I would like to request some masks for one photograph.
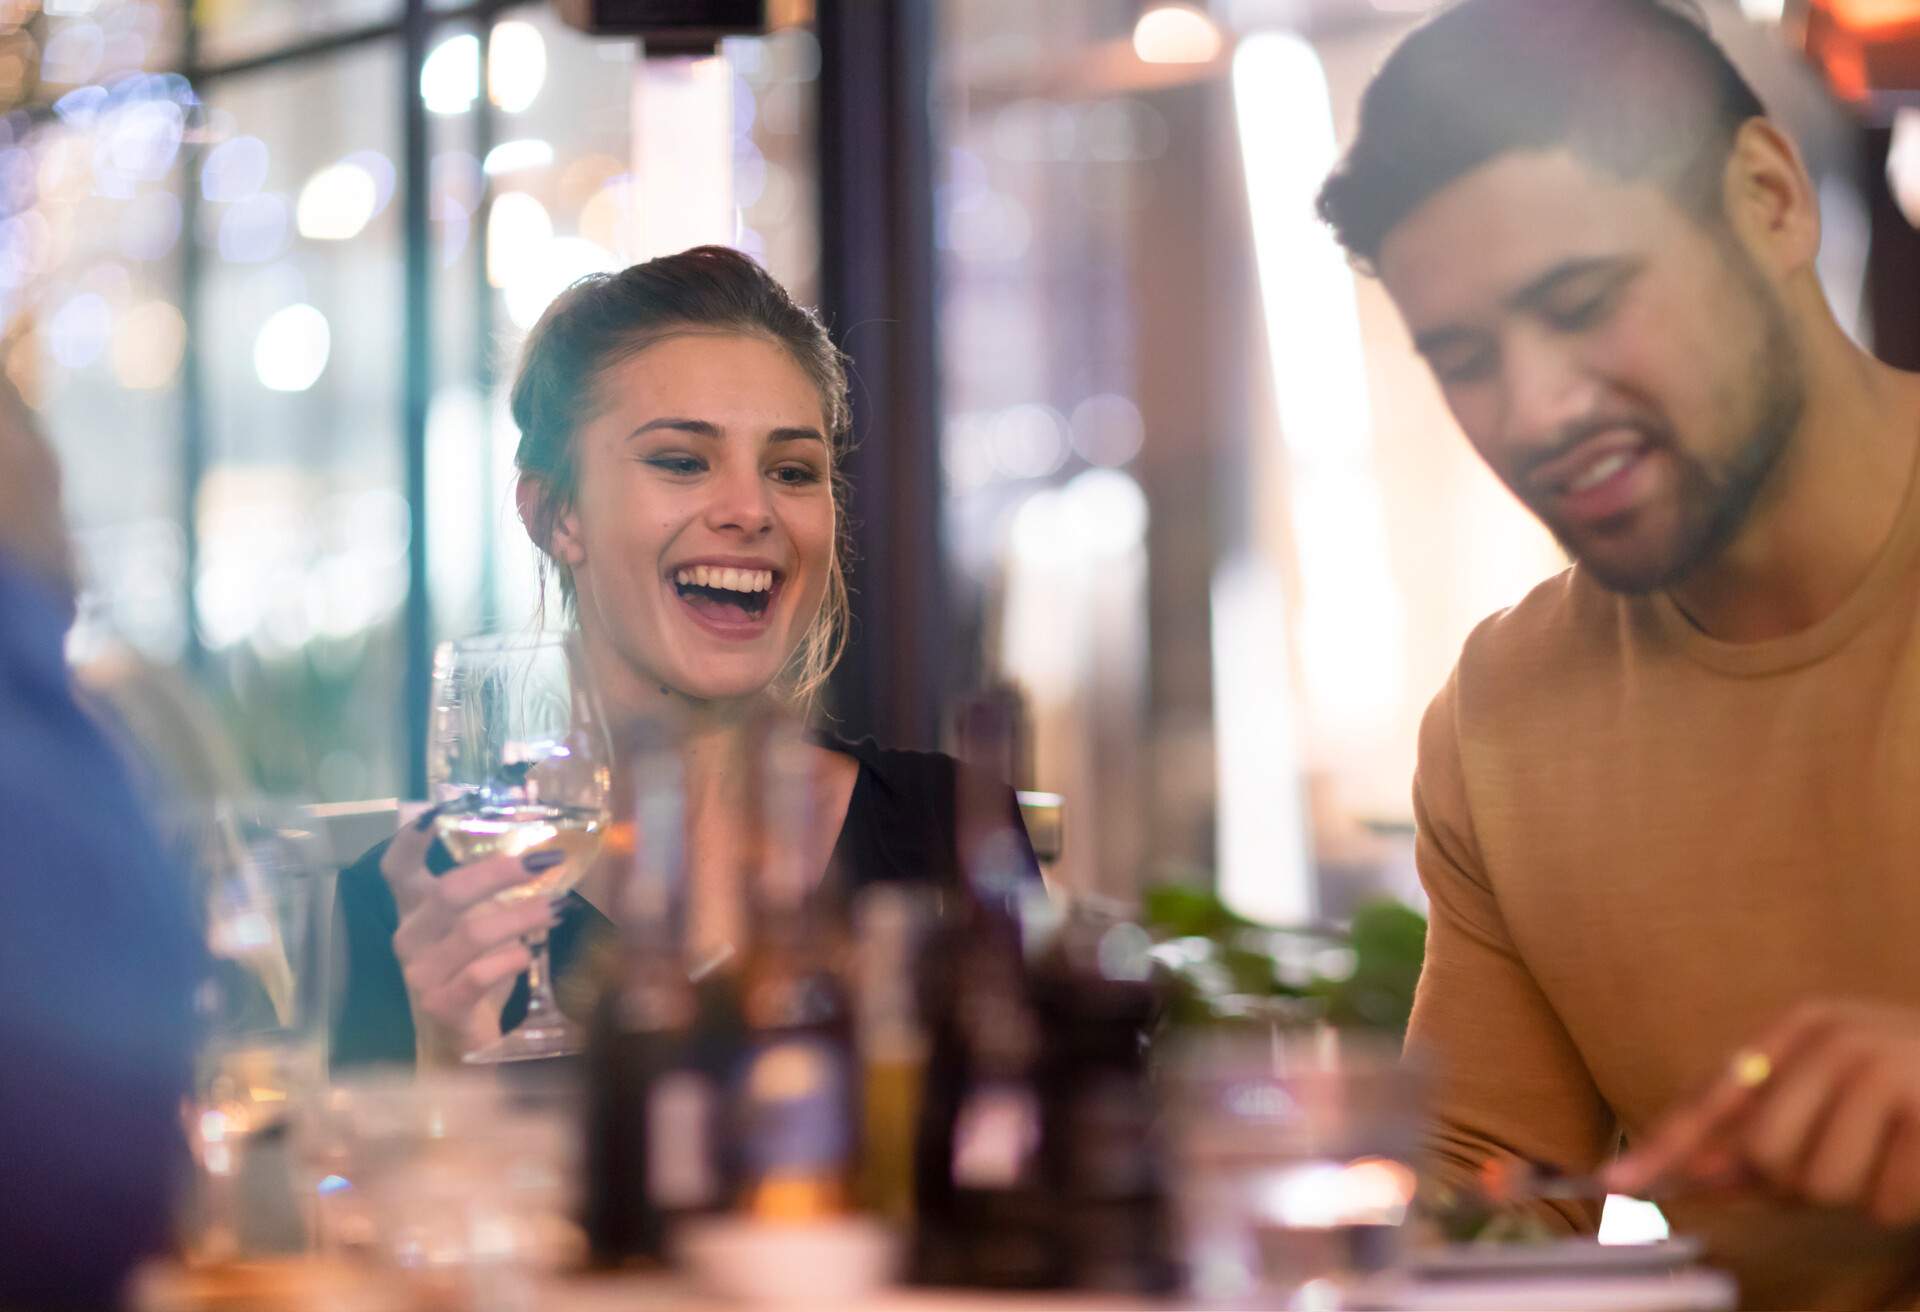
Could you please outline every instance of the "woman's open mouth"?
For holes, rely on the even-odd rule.
[[[719,636],[731,639],[752,638],[765,628],[768,612],[782,581],[778,570],[687,565],[674,571],[671,583],[678,598],[695,622]]]

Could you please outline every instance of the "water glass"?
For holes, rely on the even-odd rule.
[[[326,841],[297,809],[265,801],[224,801],[170,816],[161,829],[192,885],[206,943],[209,969],[195,996],[202,1034],[189,1136],[197,1164],[192,1251],[205,1262],[304,1246],[307,1221],[290,1181],[286,1139],[294,1109],[325,1083],[333,869]]]
[[[1190,1294],[1213,1306],[1319,1309],[1338,1306],[1339,1292],[1351,1282],[1392,1264],[1414,1189],[1424,1099],[1418,1072],[1401,1061],[1397,1044],[1383,1037],[1318,1027],[1294,1030],[1232,1025],[1185,1035],[1161,1063],[1159,1079],[1173,1160],[1173,1202]]]

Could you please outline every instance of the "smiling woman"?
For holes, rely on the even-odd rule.
[[[563,596],[591,639],[597,630],[635,667],[674,687],[677,672],[712,693],[711,678],[782,680],[787,696],[804,701],[822,685],[843,646],[847,606],[837,450],[849,426],[845,361],[817,321],[753,261],[728,248],[704,247],[580,282],[555,301],[530,334],[512,396],[512,414],[519,428],[520,510],[530,534],[556,568]],[[750,634],[720,623],[717,598],[697,607],[672,570],[755,569],[774,575],[759,625]],[[733,639],[759,638],[753,652],[689,650],[683,626],[652,604],[661,592],[686,603],[686,618],[707,618]],[[642,589],[635,575],[650,551],[656,568]],[[776,650],[788,658],[772,673],[754,668]],[[596,655],[596,675],[616,677],[603,651]],[[803,619],[796,644],[788,624]]]
[[[612,723],[669,719],[682,731],[692,945],[703,957],[739,943],[740,873],[747,855],[757,716],[771,704],[793,714],[807,712],[842,648],[847,604],[839,450],[849,427],[846,362],[818,320],[751,259],[730,249],[703,247],[576,283],[550,306],[529,335],[511,400],[519,430],[517,507],[531,539],[556,577],[593,683]],[[408,829],[343,874],[340,898],[349,977],[332,1053],[336,1064],[456,1060],[493,1040],[525,1011],[527,951],[520,940],[548,928],[550,909],[537,899],[504,909],[491,894],[523,877],[504,856],[457,868],[425,830]],[[805,828],[820,839],[804,858],[823,895],[840,902],[877,881],[958,881],[955,761],[938,754],[893,751],[820,734],[813,741],[814,810]],[[562,985],[607,928],[609,870],[597,867],[560,906],[551,956]],[[1027,875],[1039,878],[1011,791],[1003,786],[1005,822],[1020,836]],[[615,806],[630,793],[616,774]]]

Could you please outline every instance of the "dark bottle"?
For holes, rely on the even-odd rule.
[[[967,882],[945,919],[930,957],[925,1005],[931,1040],[918,1159],[914,1274],[923,1283],[1018,1289],[1053,1288],[1064,1283],[1055,1207],[1045,1169],[1045,1064],[1042,1030],[1026,966],[1020,912],[1022,900],[1037,893],[1037,881],[998,771],[1008,759],[1010,722],[995,702],[969,706],[962,722],[962,756],[986,764],[961,770],[958,806],[960,855]]]
[[[621,967],[596,1007],[587,1054],[586,1228],[593,1259],[599,1266],[645,1265],[664,1260],[672,1226],[681,1217],[721,1208],[726,1200],[722,1091],[730,1058],[723,1004],[691,981],[686,948],[686,881],[684,792],[679,755],[665,735],[644,735],[637,755],[633,856],[615,893],[622,940]]]
[[[837,971],[833,932],[812,896],[817,852],[812,747],[787,725],[770,728],[761,755],[758,839],[750,886],[750,939],[738,975],[740,1013],[745,1026],[744,1050],[733,1093],[741,1211],[756,1219],[778,1222],[812,1221],[843,1214],[851,1207],[856,1118],[855,1071],[848,1000]]]
[[[1046,1170],[1058,1207],[1061,1252],[1074,1288],[1158,1294],[1174,1287],[1177,1275],[1171,1254],[1164,1171],[1144,1046],[1160,1007],[1150,970],[1148,935],[1114,908],[1085,898],[1074,905],[1035,967],[1036,990],[1047,1061],[1045,1121]]]
[[[914,1217],[915,1152],[924,1090],[928,1047],[918,994],[917,965],[925,943],[930,907],[927,894],[893,883],[877,883],[860,893],[852,911],[855,935],[852,976],[861,1115],[856,1196],[861,1207],[907,1234]]]

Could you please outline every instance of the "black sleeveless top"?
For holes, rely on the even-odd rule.
[[[826,736],[819,744],[855,758],[860,768],[820,893],[842,908],[862,889],[877,882],[903,882],[957,888],[961,878],[956,842],[957,761],[943,754],[882,749],[869,739],[854,743]],[[335,951],[344,978],[331,1035],[331,1064],[336,1071],[374,1064],[414,1064],[415,1035],[401,967],[391,945],[399,912],[379,865],[387,845],[384,841],[341,872],[336,898]],[[549,939],[556,992],[566,1010],[578,1016],[593,987],[593,959],[614,942],[613,926],[604,914],[574,892],[560,904],[560,918]],[[523,973],[502,1011],[502,1030],[514,1028],[525,1015],[528,984]],[[452,866],[448,854],[437,843],[429,850],[428,867],[437,874]],[[1026,834],[1010,789],[1006,804],[1024,843]],[[1029,844],[1026,859],[1035,879],[1040,875]]]

